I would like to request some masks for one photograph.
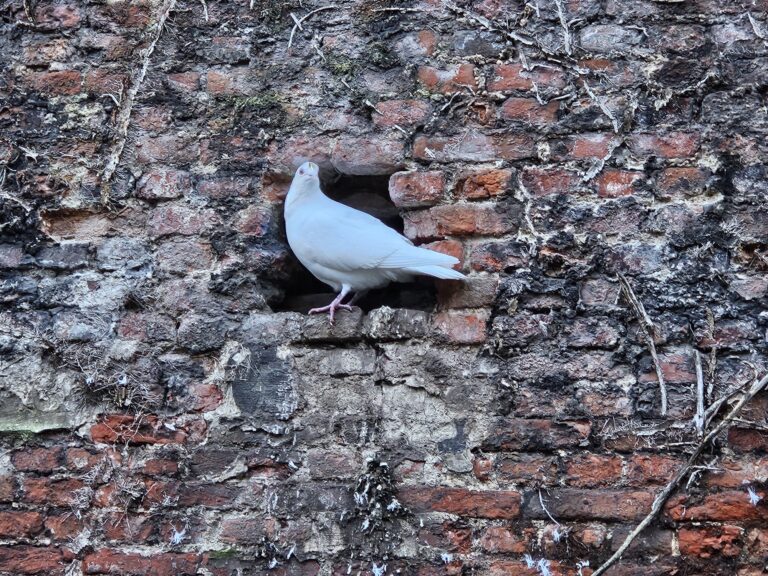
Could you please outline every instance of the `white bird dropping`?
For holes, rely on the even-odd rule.
[[[340,308],[351,310],[351,306],[341,303],[350,292],[360,293],[387,285],[390,281],[408,281],[415,275],[427,275],[444,279],[463,280],[466,276],[450,268],[459,262],[454,257],[423,248],[413,246],[412,242],[374,217],[330,199],[320,189],[318,165],[307,161],[298,168],[287,195],[284,208],[287,236],[290,247],[301,263],[316,277],[339,293],[329,305],[309,310],[309,314],[328,312],[332,324],[335,311]]]

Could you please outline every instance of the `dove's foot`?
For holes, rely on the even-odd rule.
[[[334,325],[334,320],[335,310],[340,309],[344,309],[350,311],[354,310],[352,306],[345,304],[341,304],[335,301],[330,304],[323,307],[310,309],[308,313],[309,315],[326,312],[329,312],[330,325]]]

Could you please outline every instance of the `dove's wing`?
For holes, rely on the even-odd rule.
[[[326,198],[320,206],[296,219],[294,231],[291,235],[294,251],[301,254],[302,260],[306,259],[325,267],[340,271],[349,271],[371,269],[413,269],[424,266],[449,267],[458,262],[454,257],[413,246],[409,240],[370,215]]]

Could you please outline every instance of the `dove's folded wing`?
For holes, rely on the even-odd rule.
[[[335,202],[332,201],[303,221],[299,242],[301,246],[297,247],[305,257],[316,263],[329,268],[341,271],[348,271],[366,269],[403,269],[429,265],[449,267],[458,262],[454,257],[413,246],[409,240],[377,219],[367,214]]]

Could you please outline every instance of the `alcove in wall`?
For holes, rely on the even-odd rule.
[[[346,205],[373,215],[392,228],[402,233],[404,226],[401,216],[389,197],[389,175],[363,176],[337,174],[322,179],[322,189],[331,198]],[[385,305],[394,308],[404,308],[428,311],[433,309],[436,301],[434,279],[419,277],[408,283],[393,283],[382,289],[372,290],[354,303],[366,312]],[[275,311],[294,311],[306,313],[310,308],[325,306],[332,300],[334,294],[331,288],[317,279],[297,261],[284,287],[284,300],[278,305],[274,306]]]

